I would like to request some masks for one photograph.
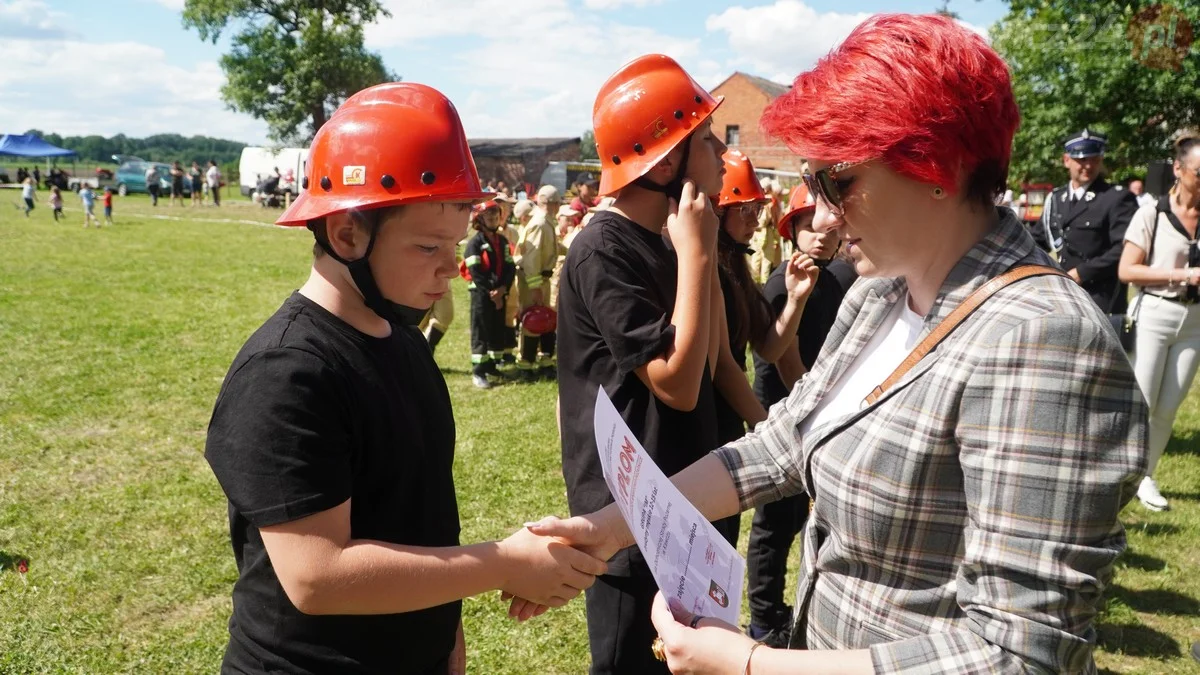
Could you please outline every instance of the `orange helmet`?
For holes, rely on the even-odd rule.
[[[601,163],[600,195],[613,194],[647,173],[712,115],[723,99],[713,97],[671,58],[659,53],[640,57],[623,66],[604,83],[594,104],[593,123],[596,144]]]
[[[521,325],[527,331],[535,336],[539,336],[554,332],[557,327],[557,313],[549,307],[542,305],[534,305],[523,311],[520,318]]]
[[[308,221],[355,209],[372,209],[409,203],[436,201],[474,202],[495,196],[483,191],[459,116],[453,104],[442,94],[429,86],[407,82],[392,82],[364,89],[347,99],[315,135],[308,154],[299,196],[275,223],[281,225],[305,225]]]
[[[781,237],[792,240],[792,223],[797,216],[815,211],[816,205],[806,185],[802,183],[792,189],[789,200],[788,211],[778,220],[778,231]]]
[[[723,206],[752,202],[765,201],[769,199],[757,178],[753,166],[748,157],[739,150],[728,149],[722,158],[726,172],[723,177],[722,186],[718,199],[717,206]]]

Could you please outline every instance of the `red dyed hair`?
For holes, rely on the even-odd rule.
[[[1013,140],[1019,120],[1007,65],[982,37],[941,15],[879,14],[861,23],[844,41],[809,70],[796,77],[792,89],[767,107],[760,122],[763,130],[803,157],[840,161],[860,161],[879,157],[893,170],[912,179],[957,192],[963,176],[968,198],[989,203],[1005,187]]]

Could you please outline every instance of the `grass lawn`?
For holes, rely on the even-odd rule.
[[[151,208],[145,196],[116,198],[116,227],[84,231],[77,199],[65,194],[68,220],[54,224],[41,191],[39,208],[27,220],[17,208],[19,192],[0,191],[0,238],[6,246],[0,269],[0,617],[0,673],[207,673],[216,671],[225,642],[235,566],[228,539],[225,500],[202,455],[205,430],[214,397],[231,360],[246,337],[307,277],[311,234],[262,226],[278,215],[233,199],[223,209]],[[1130,540],[1100,622],[1100,667],[1116,672],[1195,673],[1186,651],[1200,635],[1200,452],[1200,397],[1192,396],[1179,415],[1176,436],[1160,468],[1160,483],[1174,510],[1155,515],[1134,504],[1124,513]],[[567,511],[554,420],[554,384],[503,386],[483,393],[470,386],[465,288],[456,283],[458,318],[437,353],[454,399],[458,429],[456,477],[465,542],[504,537],[528,519]],[[505,607],[494,594],[465,602],[469,669],[475,673],[584,673],[588,666],[582,601],[518,627],[504,617]],[[30,564],[23,576],[14,567],[21,558]]]

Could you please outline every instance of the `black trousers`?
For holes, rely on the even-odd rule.
[[[784,596],[788,555],[796,536],[802,529],[808,514],[809,504],[807,495],[798,495],[757,507],[752,523],[748,546],[748,601],[752,625],[769,629],[782,626],[789,619]]]
[[[152,205],[156,205],[159,197],[160,189],[160,185],[152,184],[147,186],[152,201]]]
[[[217,186],[211,186],[210,189],[211,196],[213,200],[215,206],[220,206],[220,188]]]
[[[504,304],[497,308],[485,290],[473,289],[469,291],[470,299],[470,325],[473,371],[477,374],[485,374],[487,364],[491,359],[490,354],[513,349],[515,345],[515,332],[506,325]]]
[[[549,357],[554,357],[556,346],[556,332],[550,332],[537,337],[533,337],[526,335],[521,335],[520,356],[521,360],[528,363],[532,363],[536,361],[539,352]]]
[[[590,675],[667,675],[669,671],[665,663],[655,660],[650,646],[657,634],[649,618],[653,599],[658,590],[654,580],[648,574],[626,577],[604,575],[596,578],[595,584],[585,592],[589,641],[592,662]]]

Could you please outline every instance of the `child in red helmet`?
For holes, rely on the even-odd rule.
[[[674,61],[663,55],[646,55],[626,65],[607,81],[596,99],[593,123],[602,164],[600,194],[617,196],[611,207],[595,216],[572,243],[564,265],[559,293],[558,349],[563,469],[572,514],[590,513],[613,501],[602,475],[595,439],[593,416],[598,387],[603,387],[648,453],[669,476],[718,447],[711,370],[719,346],[720,292],[715,270],[716,220],[707,196],[720,192],[723,143],[711,133],[711,115],[719,103]],[[588,627],[593,673],[666,673],[666,665],[654,659],[650,646],[655,634],[648,613],[657,588],[645,561],[635,547],[618,553],[610,563],[610,574],[599,578],[587,595]]]
[[[314,137],[300,195],[277,223],[308,226],[317,241],[309,279],[248,340],[234,360],[216,401],[204,453],[228,498],[230,532],[239,575],[234,588],[229,641],[222,666],[223,673],[465,673],[465,655],[460,599],[496,588],[555,607],[587,588],[606,566],[591,557],[524,529],[502,541],[462,546],[452,472],[455,426],[447,387],[416,324],[458,273],[455,254],[471,205],[485,199],[457,112],[444,96],[427,86],[394,82],[369,88],[348,99]]]
[[[498,362],[511,360],[516,341],[514,331],[507,325],[505,314],[508,292],[514,281],[516,269],[507,239],[499,233],[502,210],[497,200],[490,200],[473,207],[471,215],[471,223],[478,233],[467,243],[464,253],[464,263],[469,273],[471,353],[474,386],[483,389],[491,388],[487,375],[499,376]]]

